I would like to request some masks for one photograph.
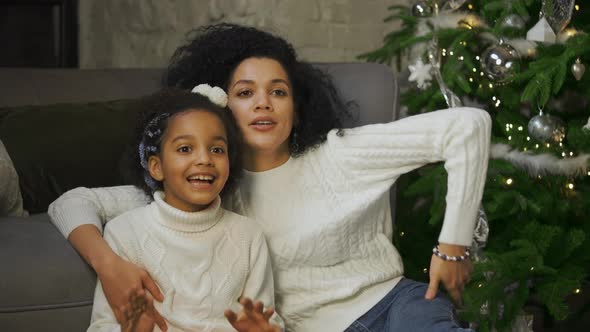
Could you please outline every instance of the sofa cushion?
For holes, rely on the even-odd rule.
[[[25,216],[27,213],[23,210],[22,199],[19,187],[18,175],[1,139],[0,142],[0,216]]]
[[[93,187],[123,184],[119,169],[120,161],[134,126],[137,111],[135,100],[118,100],[114,101],[77,104],[61,104],[38,106],[5,107],[0,109],[0,138],[4,143],[19,176],[25,209],[32,213],[45,212],[49,204],[65,191],[80,186]]]
[[[47,214],[39,214],[28,217],[10,217],[0,218],[0,242],[2,246],[0,253],[0,260],[3,264],[0,285],[0,322],[3,330],[34,331],[42,331],[41,323],[25,319],[19,319],[19,327],[7,328],[17,323],[17,318],[28,312],[40,313],[37,318],[50,311],[56,318],[71,321],[66,324],[76,322],[77,328],[68,329],[64,328],[59,331],[83,331],[87,326],[89,321],[96,279],[95,273],[80,257],[50,221]],[[72,320],[67,314],[76,311],[80,316]]]

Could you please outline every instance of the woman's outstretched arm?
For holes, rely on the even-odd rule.
[[[145,293],[146,289],[157,301],[163,301],[163,296],[153,280],[146,271],[120,258],[102,237],[102,230],[105,223],[117,216],[132,209],[148,204],[151,198],[134,186],[118,186],[120,187],[96,188],[91,189],[81,187],[68,191],[49,206],[48,213],[56,226],[83,258],[95,271],[102,285],[106,298],[120,324],[125,322],[124,312],[130,304],[130,299],[133,295]],[[157,322],[161,329],[165,329],[165,321],[160,318]]]
[[[448,256],[461,256],[471,244],[476,218],[480,205],[486,178],[491,132],[491,119],[486,111],[474,108],[462,107],[426,113],[405,118],[391,123],[370,125],[345,130],[343,137],[331,132],[328,136],[328,143],[324,147],[339,168],[346,179],[347,188],[339,188],[343,191],[359,191],[364,189],[368,192],[389,188],[400,175],[429,163],[443,161],[448,175],[445,213],[442,228],[438,239],[440,252]],[[471,271],[471,264],[467,261],[458,262],[445,260],[433,255],[431,260],[430,279],[430,287],[425,297],[430,299],[435,296],[439,283],[442,283],[456,302],[460,302],[460,295]]]

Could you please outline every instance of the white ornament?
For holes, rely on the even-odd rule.
[[[191,91],[193,93],[197,93],[207,97],[213,103],[223,108],[227,106],[228,97],[226,93],[220,88],[216,86],[212,87],[207,84],[200,84],[194,87]]]
[[[590,118],[589,116],[587,124],[584,126],[583,125],[583,129],[588,130],[590,130]]]
[[[423,63],[422,59],[418,59],[414,65],[409,65],[408,67],[411,73],[408,79],[409,81],[416,82],[417,86],[422,90],[428,88],[432,79],[431,71],[432,69],[432,65]]]
[[[531,40],[549,43],[556,43],[556,35],[551,27],[545,17],[542,17],[536,25],[527,32],[527,40]]]

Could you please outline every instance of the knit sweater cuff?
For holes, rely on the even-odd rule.
[[[445,213],[444,222],[438,239],[440,243],[453,244],[458,245],[471,246],[476,219],[479,207],[479,203],[450,203],[448,201]]]

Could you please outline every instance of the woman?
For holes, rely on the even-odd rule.
[[[471,267],[465,251],[471,240],[475,220],[485,181],[491,122],[487,112],[471,108],[461,108],[428,113],[385,124],[376,124],[347,130],[339,129],[338,117],[345,109],[330,79],[304,62],[298,60],[291,45],[279,37],[251,28],[227,24],[204,27],[193,39],[177,50],[166,74],[166,84],[188,89],[200,83],[225,87],[229,97],[228,104],[244,137],[244,178],[235,192],[224,198],[224,204],[231,210],[258,220],[269,244],[277,297],[276,306],[290,331],[461,331],[456,322],[451,303],[436,291],[442,282],[452,298],[458,302]],[[130,306],[128,298],[147,289],[159,301],[163,298],[147,274],[116,256],[99,236],[103,223],[125,211],[149,203],[149,198],[133,186],[91,189],[79,188],[66,193],[50,206],[50,213],[56,225],[97,272],[107,297],[120,321]],[[429,285],[404,279],[402,261],[391,241],[392,231],[388,190],[400,175],[425,164],[443,160],[448,173],[447,208],[435,255],[431,259]]]

